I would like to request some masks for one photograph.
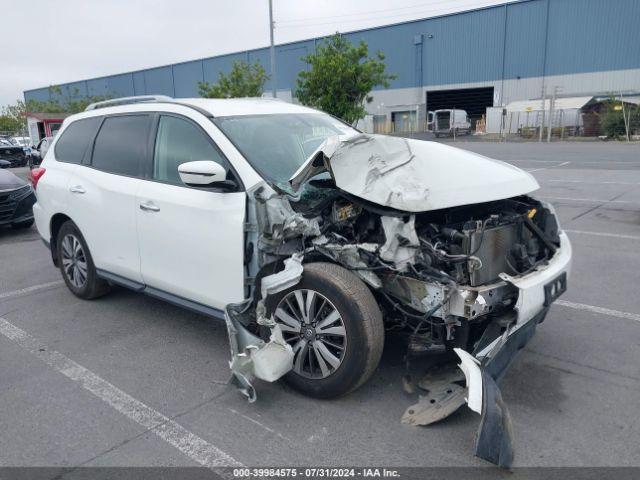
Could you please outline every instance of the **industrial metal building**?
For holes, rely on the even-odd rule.
[[[380,50],[386,54],[387,71],[397,75],[389,89],[375,89],[372,102],[367,106],[370,115],[367,121],[386,120],[423,125],[428,110],[443,108],[466,109],[473,120],[486,112],[486,107],[506,105],[512,101],[538,99],[552,95],[563,96],[638,94],[640,87],[640,0],[524,0],[491,7],[352,32],[343,35],[353,42],[366,41],[371,53]],[[228,72],[235,60],[260,61],[269,74],[269,48],[256,49],[104,77],[61,84],[63,97],[100,96],[114,97],[150,94],[163,94],[175,97],[198,97],[198,81],[216,82],[219,72]],[[300,58],[311,52],[323,37],[276,46],[278,96],[290,101],[295,92],[297,73],[307,66]],[[56,95],[46,87],[24,92],[25,99],[48,100]],[[270,91],[271,85],[267,84],[264,91]]]

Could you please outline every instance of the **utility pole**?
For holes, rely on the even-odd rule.
[[[276,66],[276,62],[274,40],[274,28],[275,26],[273,18],[273,11],[272,0],[269,0],[269,16],[270,38],[270,57],[271,71],[272,91],[272,95],[275,99],[277,96],[277,83]]]
[[[545,120],[546,100],[546,95],[545,88],[543,85],[542,89],[541,112],[542,116],[539,133],[539,142],[542,142],[543,136],[543,132],[545,124]]]
[[[622,112],[626,135],[626,139],[628,143],[630,142],[629,131],[630,116],[631,112],[629,112],[629,117],[626,116],[625,112],[625,108],[624,99],[621,91],[620,93],[620,97]]]
[[[547,143],[551,142],[552,131],[553,125],[553,117],[555,106],[556,97],[558,92],[558,86],[555,86],[551,100],[550,100],[548,125],[547,134]]]

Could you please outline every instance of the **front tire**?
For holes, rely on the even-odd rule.
[[[369,379],[379,363],[384,344],[384,329],[381,312],[373,295],[361,280],[351,272],[337,265],[328,263],[305,264],[302,280],[295,286],[268,299],[267,308],[281,328],[285,339],[294,349],[294,369],[283,378],[287,384],[307,395],[318,398],[331,398],[344,395],[356,389]]]
[[[71,221],[67,221],[61,227],[57,236],[57,250],[59,267],[66,285],[73,294],[82,299],[92,299],[106,294],[110,289],[109,283],[98,277],[93,260],[85,240],[76,225]]]

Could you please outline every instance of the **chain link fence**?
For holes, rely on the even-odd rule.
[[[431,132],[436,136],[456,137],[470,135],[503,141],[535,141],[544,142],[594,138],[633,141],[640,140],[640,94],[607,94],[578,96],[562,95],[560,89],[556,87],[551,94],[529,100],[514,101],[501,106],[493,106],[492,97],[487,100],[486,94],[472,95],[461,91],[427,92],[426,104],[401,107],[383,114],[370,115],[358,126],[364,131],[382,134],[407,134]],[[430,102],[430,95],[438,100]]]
[[[640,139],[640,96],[626,95],[595,97],[556,97],[540,100],[513,102],[504,108],[497,107],[499,118],[494,119],[493,128],[503,140],[516,139],[547,141],[594,137],[605,139],[610,138],[629,141]],[[500,125],[495,126],[496,120]]]

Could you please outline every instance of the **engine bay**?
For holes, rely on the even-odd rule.
[[[409,214],[375,205],[333,189],[325,195],[317,191],[291,206],[297,214],[317,226],[317,235],[297,237],[288,246],[304,254],[306,261],[329,259],[354,272],[371,288],[379,302],[388,328],[408,332],[408,348],[419,351],[458,347],[471,351],[492,318],[507,313],[517,300],[517,290],[500,278],[500,274],[525,275],[551,258],[559,244],[558,225],[549,207],[527,196],[415,214]]]

